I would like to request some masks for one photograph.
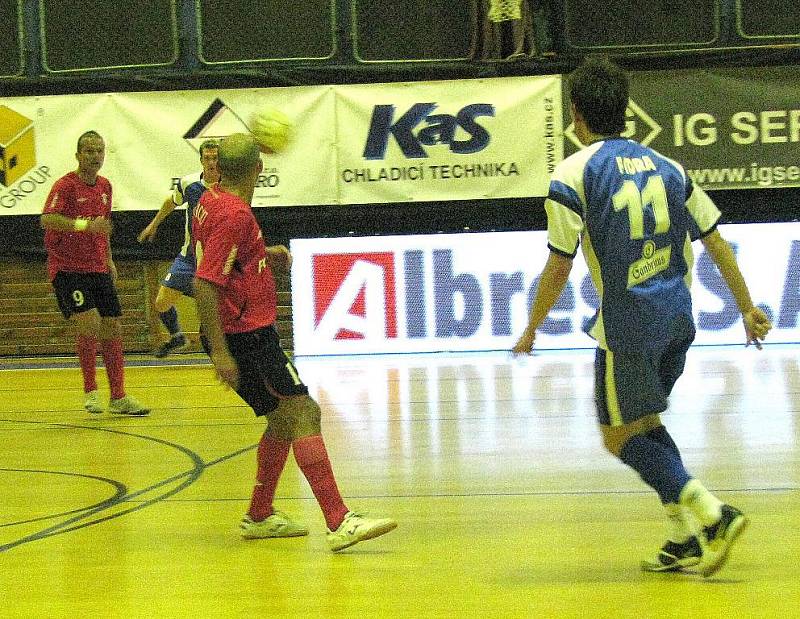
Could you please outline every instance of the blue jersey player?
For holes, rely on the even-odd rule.
[[[685,470],[679,450],[660,419],[673,385],[684,369],[685,356],[695,334],[689,286],[692,260],[691,239],[699,237],[730,288],[742,314],[748,344],[759,345],[772,326],[764,313],[754,306],[732,250],[716,229],[721,214],[703,190],[693,184],[681,165],[632,140],[622,138],[629,95],[627,73],[606,59],[587,60],[569,77],[569,95],[575,132],[585,148],[562,161],[554,171],[546,203],[550,256],[544,268],[526,329],[512,351],[518,355],[532,352],[536,332],[563,290],[580,244],[601,303],[587,331],[598,343],[595,364],[595,392],[598,417],[606,448],[640,475],[658,494],[664,506],[670,527],[668,540],[654,559],[641,564],[646,571],[673,571],[693,565],[706,577],[716,572],[726,561],[729,549],[748,522],[740,510],[723,503]],[[695,532],[690,515],[703,527]]]
[[[217,165],[218,143],[213,140],[206,140],[200,146],[200,160],[204,171],[182,177],[171,195],[167,197],[159,211],[150,223],[138,236],[139,242],[153,241],[160,223],[177,207],[186,204],[184,244],[161,283],[154,305],[162,323],[171,337],[153,352],[154,356],[161,358],[187,345],[187,338],[181,331],[175,306],[181,295],[193,297],[192,285],[196,265],[191,239],[191,224],[193,211],[205,189],[219,181],[219,173]]]

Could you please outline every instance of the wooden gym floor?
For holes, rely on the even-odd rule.
[[[397,531],[334,555],[325,546],[324,522],[308,486],[290,456],[275,506],[307,522],[312,533],[304,539],[241,541],[237,524],[247,507],[254,471],[254,447],[264,427],[237,398],[217,385],[204,359],[180,355],[175,364],[152,365],[130,356],[127,377],[129,391],[155,408],[150,418],[91,417],[83,411],[79,371],[71,361],[0,362],[0,617],[412,617],[800,617],[800,535],[800,348],[775,345],[759,352],[741,347],[694,348],[664,417],[691,471],[726,500],[745,510],[753,520],[726,567],[709,581],[695,574],[644,574],[638,561],[661,545],[665,531],[657,498],[634,474],[603,451],[592,415],[592,351],[546,352],[522,361],[492,354],[303,358],[296,364],[322,406],[324,432],[342,493],[351,508],[398,519]],[[101,393],[107,387],[100,368]]]

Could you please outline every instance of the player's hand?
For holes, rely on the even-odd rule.
[[[86,230],[91,233],[109,237],[111,234],[113,227],[110,219],[103,217],[97,217],[89,220],[88,226]]]
[[[747,340],[746,347],[753,343],[759,351],[762,348],[761,343],[772,328],[772,324],[764,312],[759,307],[754,307],[743,314],[743,318]]]
[[[291,267],[292,259],[289,249],[283,245],[275,245],[267,248],[267,250],[270,260],[272,266],[288,271]]]
[[[526,330],[514,346],[511,351],[514,356],[524,355],[528,355],[532,354],[535,341],[535,331],[531,332]]]
[[[118,278],[118,273],[117,268],[113,260],[109,260],[108,264],[109,268],[109,273],[113,281],[115,284]]]
[[[238,367],[235,361],[228,351],[225,351],[212,353],[211,358],[214,365],[217,377],[224,385],[235,390],[238,386],[239,380],[239,372]]]
[[[158,226],[152,222],[147,225],[137,237],[138,243],[150,242],[154,242]]]

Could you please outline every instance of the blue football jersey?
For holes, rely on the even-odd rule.
[[[596,142],[562,161],[554,171],[545,205],[548,218],[548,243],[551,250],[572,257],[580,244],[600,299],[599,308],[587,331],[603,348],[613,351],[663,346],[693,323],[690,293],[692,257],[691,241],[714,231],[721,214],[702,189],[693,185],[680,164],[637,142],[619,137]]]
[[[194,260],[193,247],[191,239],[191,224],[193,211],[198,203],[201,196],[208,187],[203,178],[203,174],[199,172],[182,177],[173,192],[172,200],[177,207],[186,204],[185,221],[185,236],[184,243],[180,251],[180,255]]]

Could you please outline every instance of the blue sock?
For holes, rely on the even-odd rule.
[[[681,491],[690,478],[679,457],[669,448],[643,435],[637,435],[628,440],[621,450],[620,459],[638,473],[644,482],[656,491],[664,504],[669,503],[678,503]]]
[[[172,337],[180,332],[177,312],[175,307],[172,307],[167,310],[159,314],[160,319]]]
[[[666,447],[674,453],[678,459],[681,459],[680,451],[669,433],[664,426],[660,426],[657,428],[649,431],[645,433],[645,436]]]

